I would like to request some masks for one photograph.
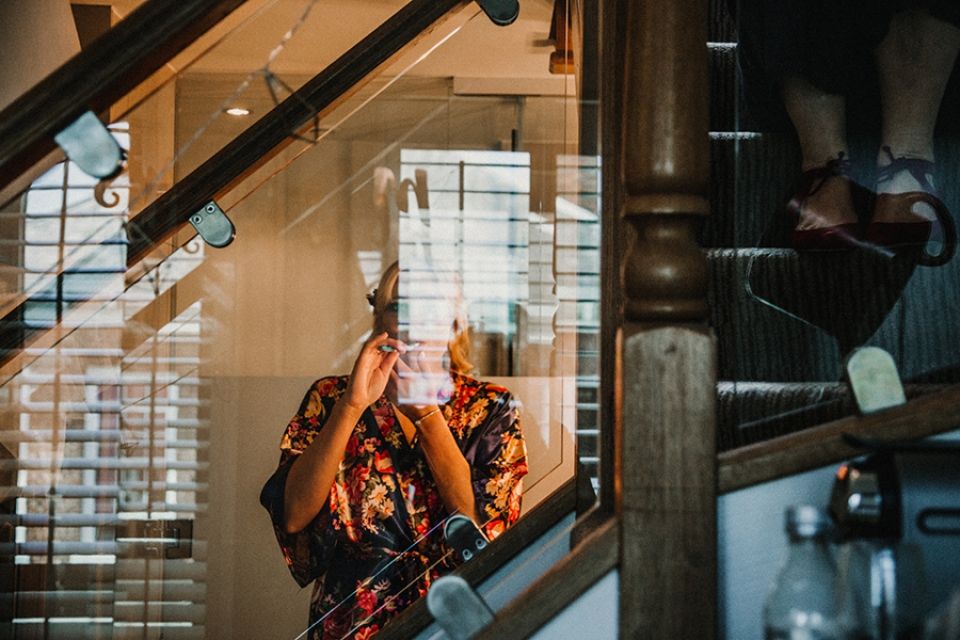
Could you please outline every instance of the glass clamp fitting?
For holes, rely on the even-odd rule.
[[[71,124],[53,137],[69,159],[88,175],[102,180],[115,177],[123,171],[126,163],[125,153],[107,128],[93,112],[87,111]]]
[[[190,216],[189,221],[206,243],[214,247],[221,248],[230,244],[236,236],[236,229],[232,222],[214,201],[211,201],[200,210]]]

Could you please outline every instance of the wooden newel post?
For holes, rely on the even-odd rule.
[[[620,638],[715,638],[717,634],[716,471],[715,441],[716,355],[715,338],[706,323],[708,270],[705,252],[696,244],[696,233],[708,210],[709,161],[706,4],[704,0],[623,0],[628,2],[624,120],[624,221],[634,229],[634,242],[625,256],[623,274],[625,324],[619,336],[617,372],[616,466],[616,507],[621,525]]]

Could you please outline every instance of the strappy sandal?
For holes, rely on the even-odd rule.
[[[845,152],[840,152],[837,158],[830,160],[826,165],[809,170],[802,173],[794,196],[787,205],[788,212],[795,216],[798,225],[804,205],[808,198],[819,191],[827,181],[835,178],[848,182],[856,210],[857,196],[866,196],[869,192],[851,178],[852,164],[850,160],[844,158]],[[822,251],[863,247],[861,222],[854,222],[823,227],[807,229],[794,228],[788,242],[791,247],[800,251]]]
[[[890,159],[890,164],[877,170],[877,185],[890,180],[903,171],[908,171],[921,186],[923,190],[897,194],[877,194],[873,210],[873,219],[868,226],[865,235],[865,241],[894,255],[911,255],[921,266],[940,266],[952,259],[956,246],[956,232],[953,219],[947,207],[939,197],[930,179],[934,174],[934,162],[918,158],[894,157],[889,147],[882,147]],[[913,207],[921,202],[933,208],[936,218],[931,220],[912,211]],[[927,253],[927,244],[932,236],[942,238],[942,249],[936,254]],[[884,220],[876,223],[877,218]]]

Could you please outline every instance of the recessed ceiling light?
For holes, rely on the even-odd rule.
[[[247,109],[243,108],[231,108],[226,111],[226,113],[231,115],[238,116],[248,115],[251,112]]]

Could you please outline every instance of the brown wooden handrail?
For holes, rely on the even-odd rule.
[[[533,583],[518,596],[496,613],[495,621],[481,632],[474,640],[525,640],[535,633],[618,565],[620,549],[617,521],[611,518],[588,537],[570,554]]]
[[[576,477],[566,483],[552,495],[524,516],[474,559],[458,568],[455,572],[473,585],[477,585],[487,578],[562,520],[567,515],[574,511],[576,504]],[[389,623],[376,636],[377,640],[404,640],[414,637],[434,621],[426,606],[426,598],[420,598],[401,615]]]
[[[721,453],[718,457],[718,491],[723,494],[791,475],[838,463],[866,452],[849,445],[841,438],[845,434],[876,439],[909,439],[927,437],[960,428],[960,384],[938,392],[927,394],[900,406],[867,416],[851,416],[788,435]]]
[[[0,112],[0,190],[56,148],[53,137],[88,109],[97,114],[107,109],[247,0],[148,0],[99,38]]]
[[[847,434],[873,439],[910,439],[928,437],[960,428],[960,384],[941,391],[924,395],[903,405],[873,415],[848,417],[783,437],[725,452],[717,456],[719,495],[840,462],[866,452],[843,442],[842,435]],[[616,520],[612,518],[601,524],[559,564],[552,568],[496,614],[495,620],[475,640],[524,640],[540,629],[610,571],[618,567],[620,547]],[[400,634],[385,637],[400,639],[408,636]]]
[[[833,464],[866,453],[842,441],[843,433],[873,439],[909,439],[927,437],[960,428],[960,384],[942,391],[922,396],[904,405],[871,415],[849,417],[790,435],[723,453],[718,456],[719,495]],[[616,521],[611,519],[600,526],[565,559],[546,573],[496,614],[496,621],[478,636],[475,640],[524,640],[546,624],[618,564],[619,546]]]
[[[391,62],[426,35],[456,9],[468,4],[470,0],[412,0],[384,23],[313,78],[137,215],[129,225],[130,242],[127,257],[128,266],[134,265],[188,222],[190,216],[209,202],[220,197],[278,153],[293,139],[292,134],[317,117],[327,114],[361,88]]]

